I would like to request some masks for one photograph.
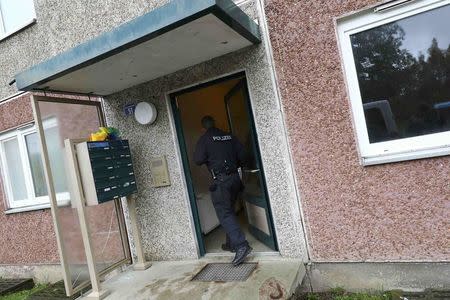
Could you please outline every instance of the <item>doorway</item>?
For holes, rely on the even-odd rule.
[[[205,166],[197,166],[192,159],[196,144],[202,134],[201,123],[202,116],[210,115],[216,120],[216,127],[237,137],[244,146],[247,160],[240,170],[240,174],[245,187],[244,191],[240,194],[235,209],[238,219],[246,237],[255,252],[271,252],[278,251],[264,175],[254,122],[245,73],[241,73],[209,82],[171,94],[171,101],[190,200],[200,251],[200,255],[227,253],[220,248],[225,241],[225,232],[221,227],[215,212],[209,192],[209,187],[212,182],[212,177]]]

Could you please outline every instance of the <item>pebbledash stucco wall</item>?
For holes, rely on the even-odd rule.
[[[266,0],[265,5],[284,110],[288,126],[290,143],[301,199],[296,197],[280,110],[271,80],[270,66],[264,43],[150,82],[106,98],[108,119],[113,125],[117,125],[135,146],[133,151],[140,163],[138,167],[138,179],[141,189],[138,206],[142,232],[147,256],[152,259],[166,259],[196,257],[197,253],[174,132],[165,92],[246,68],[275,222],[281,253],[287,256],[305,257],[301,219],[298,207],[300,202],[306,216],[307,230],[312,259],[317,261],[408,260],[448,260],[448,214],[450,158],[444,157],[362,168],[359,161],[335,33],[334,18],[377,3],[373,0],[323,1]],[[16,92],[15,87],[8,84],[16,73],[66,50],[168,2],[168,0],[127,0],[87,2],[35,0],[37,23],[22,31],[0,42],[0,99]],[[121,115],[123,104],[136,99],[153,102],[157,105],[160,115],[156,125],[143,128]],[[147,156],[161,154],[168,155],[171,176],[174,183],[170,188],[151,189]],[[245,10],[256,17],[258,0],[249,0],[245,5]],[[39,218],[48,212],[24,213]],[[48,257],[56,258],[55,252]]]
[[[156,0],[150,1],[138,0],[92,1],[58,1],[34,0],[37,22],[22,31],[16,33],[9,37],[0,41],[0,100],[11,96],[17,93],[15,85],[9,84],[17,73],[88,40],[100,34],[168,2],[170,0]],[[17,265],[48,264],[59,263],[56,241],[49,209],[29,212],[18,213],[7,215],[3,213],[6,208],[2,184],[0,190],[0,265]],[[0,132],[15,127],[23,121],[28,122],[32,120],[32,112],[28,97],[24,96],[19,99],[0,104]]]
[[[364,167],[360,164],[347,94],[335,31],[335,18],[378,3],[372,0],[332,1],[324,0],[319,1],[267,0],[266,7],[272,45],[297,177],[301,190],[301,199],[307,225],[307,233],[313,261],[383,261],[387,260],[450,261],[449,216],[450,187],[449,183],[450,167],[450,156]]]
[[[119,25],[135,18],[169,2],[169,0],[125,0],[103,1],[76,1],[64,0],[60,1],[52,0],[34,0],[37,23],[5,39],[0,41],[0,99],[7,97],[17,92],[15,85],[9,85],[16,74],[34,65],[43,61],[114,28]]]
[[[133,143],[136,158],[139,162],[138,177],[141,192],[138,207],[147,256],[152,259],[167,259],[197,257],[197,252],[181,168],[178,160],[175,133],[172,129],[164,96],[165,92],[204,80],[245,69],[248,73],[256,119],[267,177],[278,179],[270,182],[268,188],[273,202],[272,207],[281,253],[287,256],[306,258],[305,243],[293,176],[290,168],[287,144],[284,135],[278,99],[275,95],[265,48],[260,45],[223,58],[218,59],[126,91],[107,100],[108,117],[112,125],[117,125]],[[169,2],[168,0],[127,0],[91,2],[36,0],[35,5],[37,22],[24,30],[0,42],[0,99],[11,95],[16,92],[15,86],[8,85],[17,73],[88,40],[121,24]],[[145,128],[138,127],[121,116],[122,107],[131,97],[155,102],[160,110],[160,116],[156,126]],[[169,188],[155,189],[150,188],[148,155],[164,154],[168,156],[173,185]],[[257,12],[256,1],[251,0],[244,3],[244,9],[256,18]]]
[[[283,124],[282,116],[272,80],[272,74],[264,43],[212,60],[105,97],[105,107],[108,123],[119,128],[124,138],[129,139],[136,168],[136,175],[139,191],[137,199],[137,209],[143,242],[144,251],[148,259],[160,260],[198,257],[197,242],[195,236],[189,203],[174,125],[167,96],[168,92],[244,70],[247,76],[253,109],[272,212],[280,252],[283,256],[307,259],[306,249],[299,207]],[[158,118],[154,125],[144,126],[140,125],[131,117],[126,117],[123,112],[123,108],[126,104],[147,101],[155,104],[158,110]],[[172,185],[168,187],[158,188],[151,188],[150,157],[165,155],[167,158]],[[243,8],[250,16],[258,17],[256,2],[250,1]]]

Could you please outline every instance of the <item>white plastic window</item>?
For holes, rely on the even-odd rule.
[[[33,0],[0,0],[0,39],[4,38],[25,27],[34,22],[36,17],[35,13],[34,4]]]
[[[424,0],[422,1],[394,1],[383,9],[376,9],[364,12],[338,20],[338,35],[360,152],[363,164],[367,165],[450,154],[450,36],[448,32],[450,25],[450,0]]]
[[[11,131],[0,135],[0,159],[2,179],[8,202],[8,209],[31,207],[49,203],[49,199],[47,189],[43,164],[42,160],[38,135],[34,126],[29,126]],[[62,201],[67,201],[70,196],[64,183],[57,187],[57,200]],[[54,130],[56,135],[59,134],[57,130],[56,122],[50,120],[43,125]],[[63,159],[60,163],[64,163]]]

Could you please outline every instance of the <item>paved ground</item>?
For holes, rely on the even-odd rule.
[[[285,259],[278,257],[257,257],[250,260],[258,262],[257,268],[245,282],[205,282],[191,281],[192,277],[208,263],[229,261],[228,257],[218,258],[208,258],[190,261],[156,262],[147,271],[134,271],[130,269],[113,277],[101,285],[112,293],[105,299],[110,300],[121,299],[119,300],[131,299],[135,300],[146,299],[168,300],[183,299],[193,300],[200,299],[217,299],[221,300],[230,299],[287,299],[293,293],[305,274],[305,269],[301,261]]]

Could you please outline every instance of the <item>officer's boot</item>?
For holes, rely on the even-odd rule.
[[[233,266],[237,266],[243,263],[246,257],[251,253],[252,249],[248,244],[249,243],[245,243],[245,244],[237,248],[236,251],[235,257],[232,262]]]

